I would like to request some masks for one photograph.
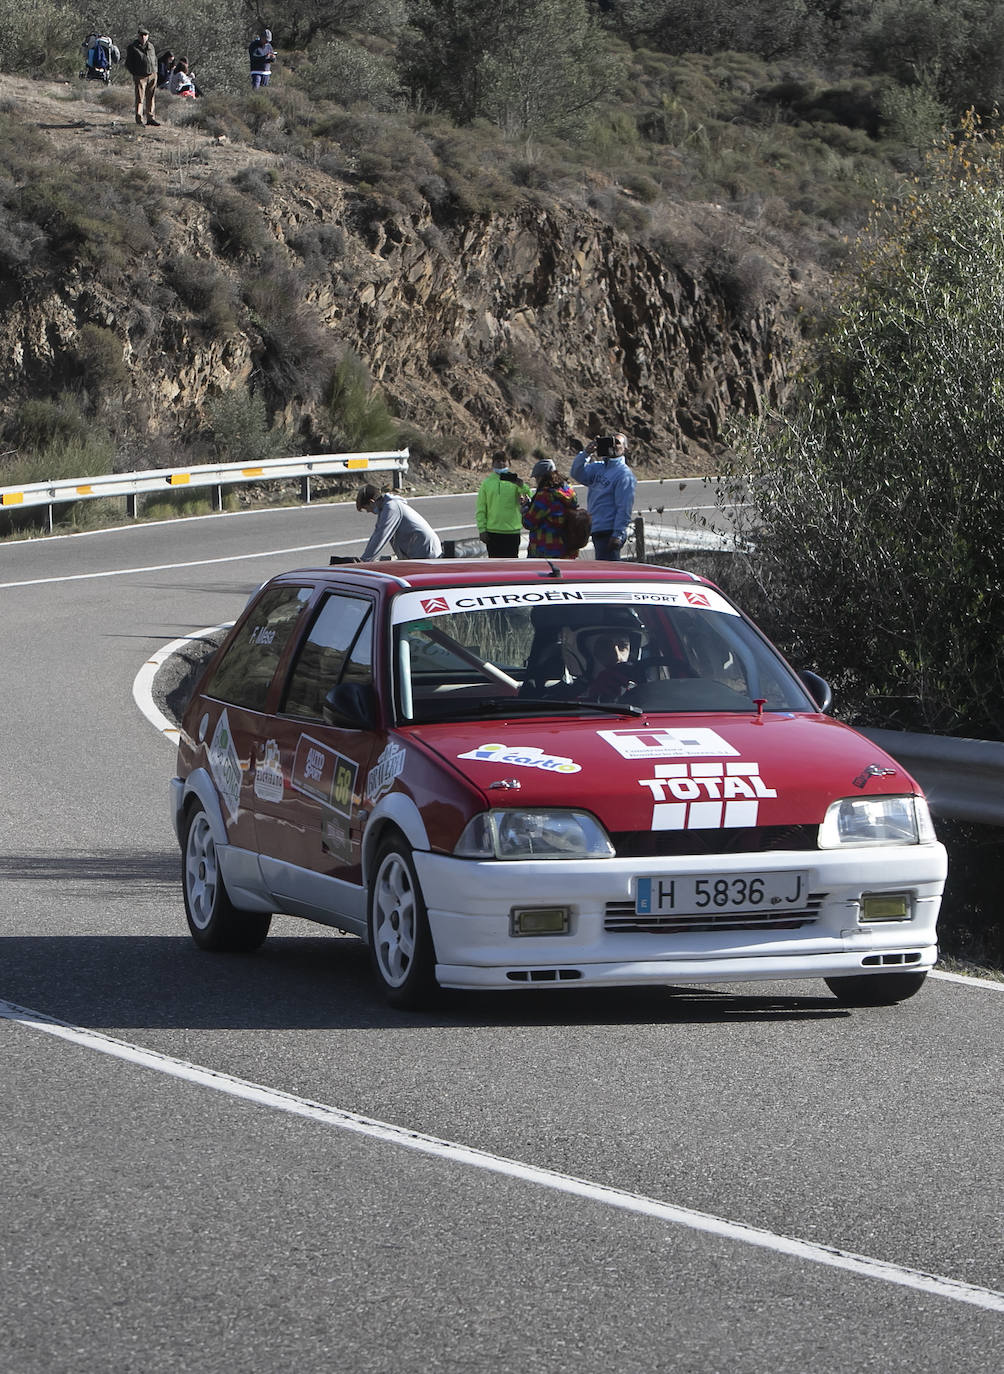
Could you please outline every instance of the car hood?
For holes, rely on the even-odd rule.
[[[755,715],[713,714],[660,716],[651,714],[643,722],[620,716],[441,723],[412,727],[407,731],[484,794],[486,806],[573,806],[592,812],[612,831],[819,824],[831,802],[842,797],[922,792],[912,777],[881,749],[850,728],[823,715]]]

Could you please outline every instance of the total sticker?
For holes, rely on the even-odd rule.
[[[653,766],[654,777],[639,780],[639,785],[650,789],[653,799],[652,830],[714,829],[757,826],[760,800],[777,798],[777,789],[769,788],[760,775],[758,762],[722,762],[663,764]]]
[[[565,757],[547,754],[535,746],[506,746],[499,743],[487,743],[457,757],[459,758],[486,761],[507,766],[535,768],[556,773],[578,773],[582,766]]]

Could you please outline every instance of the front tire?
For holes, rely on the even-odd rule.
[[[888,973],[825,978],[825,983],[841,1004],[853,1007],[874,1007],[894,1005],[915,995],[923,985],[928,974],[924,971],[909,973]]]
[[[368,928],[371,965],[388,1003],[398,1008],[415,1009],[430,1003],[435,993],[435,954],[424,900],[415,871],[410,848],[402,838],[384,842],[378,852],[368,897]]]
[[[187,921],[192,938],[201,949],[214,952],[253,952],[263,944],[271,924],[272,914],[249,911],[236,907],[231,901],[223,880],[209,818],[201,804],[190,811],[186,824],[183,852],[183,889]]]

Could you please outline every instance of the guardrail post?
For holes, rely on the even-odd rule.
[[[53,506],[51,503],[46,506],[46,525],[48,533],[52,533],[54,527],[53,518]]]
[[[223,509],[223,493],[222,484],[218,484],[212,487],[212,510],[220,513]]]
[[[139,493],[130,493],[126,495],[126,513],[129,518],[136,519],[138,515],[139,501]]]
[[[392,488],[396,491],[401,489],[403,485],[403,475],[400,469],[394,469],[392,476]]]
[[[301,479],[301,499],[304,503],[309,504],[311,500],[311,491],[310,474],[305,474]]]
[[[642,516],[637,516],[634,521],[634,529],[636,561],[645,562],[645,547],[644,520]]]

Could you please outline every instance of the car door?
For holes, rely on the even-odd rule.
[[[218,794],[231,848],[246,855],[253,869],[258,869],[253,857],[256,846],[253,785],[255,760],[260,754],[260,741],[270,719],[267,708],[273,681],[280,663],[314,590],[308,585],[279,585],[264,591],[235,630],[201,692],[201,711],[194,732]]]
[[[322,598],[309,629],[294,652],[279,702],[255,762],[254,806],[257,842],[264,879],[284,910],[350,929],[360,930],[365,917],[361,862],[362,792],[377,738],[373,729],[330,725],[325,721],[325,699],[334,687],[349,683],[372,686],[375,601],[366,595],[334,589]]]

